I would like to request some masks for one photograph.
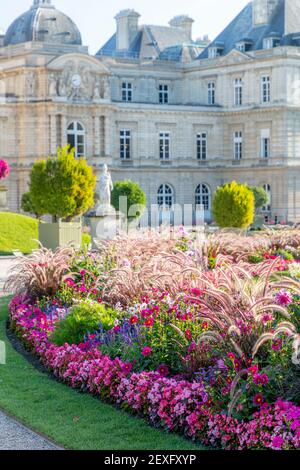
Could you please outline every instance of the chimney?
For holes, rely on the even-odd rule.
[[[140,14],[131,9],[127,9],[119,12],[115,17],[117,25],[117,50],[121,50],[125,51],[129,49],[132,42],[138,33],[139,27],[138,23]]]
[[[278,7],[284,0],[253,0],[252,4],[253,14],[253,26],[256,27],[269,24],[271,21],[274,14]]]
[[[173,18],[168,24],[172,27],[177,27],[185,30],[189,40],[192,40],[192,26],[194,22],[194,20],[188,16],[186,15],[181,15]]]

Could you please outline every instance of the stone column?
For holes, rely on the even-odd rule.
[[[57,144],[57,116],[55,115],[50,115],[50,153],[51,155],[55,155],[57,150],[58,145]]]
[[[64,146],[67,144],[67,117],[65,115],[61,115],[61,145]]]
[[[109,156],[111,153],[111,120],[110,116],[105,116],[105,126],[104,124],[105,132],[105,156]]]
[[[99,116],[95,116],[94,119],[94,156],[100,156],[101,152],[101,146],[100,127],[101,122]]]

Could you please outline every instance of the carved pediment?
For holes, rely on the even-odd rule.
[[[226,56],[219,58],[219,63],[226,65],[236,64],[244,62],[253,61],[253,57],[252,57],[248,54],[240,51],[236,49],[231,50]]]
[[[72,101],[98,101],[104,99],[110,99],[109,71],[103,64],[96,59],[92,57],[79,54],[67,54],[55,59],[48,64],[47,68],[49,71],[49,95],[53,98],[60,97]]]

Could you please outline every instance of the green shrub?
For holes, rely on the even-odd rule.
[[[218,188],[213,199],[213,213],[216,223],[223,228],[247,228],[252,224],[254,219],[255,205],[254,194],[247,186],[236,182],[233,182]]]
[[[146,205],[147,201],[146,196],[144,192],[138,184],[128,180],[128,181],[117,182],[114,184],[114,188],[112,192],[111,199],[112,206],[118,211],[123,209],[123,213],[125,208],[120,207],[120,197],[127,197],[127,213],[125,212],[126,217],[130,220],[138,219],[142,214]]]
[[[83,232],[82,235],[82,249],[88,249],[90,245],[92,240],[91,239],[91,235],[88,233]]]
[[[62,218],[68,221],[75,217],[84,213],[94,205],[94,191],[96,184],[96,178],[93,173],[92,169],[83,158],[79,159],[75,158],[74,149],[69,151],[69,146],[62,148],[58,148],[56,157],[49,157],[46,159],[35,162],[31,171],[29,189],[29,196],[26,196],[28,202],[29,197],[31,207],[34,213],[42,215],[49,214],[53,216],[54,220],[58,218]]]
[[[267,204],[268,202],[268,196],[265,190],[261,187],[255,187],[257,186],[253,187],[248,188],[253,192],[254,196],[255,204],[255,210],[257,211]]]
[[[104,330],[109,330],[114,326],[114,322],[117,317],[117,312],[111,308],[109,308],[102,304],[92,303],[87,301],[79,304],[73,307],[68,315],[63,319],[61,319],[50,336],[50,340],[56,345],[61,346],[66,343],[73,344],[79,344],[84,341],[84,338],[87,333],[92,333],[98,330],[100,324],[102,325]]]

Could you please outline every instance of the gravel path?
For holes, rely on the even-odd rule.
[[[59,450],[59,448],[42,437],[33,432],[0,411],[0,450]]]

